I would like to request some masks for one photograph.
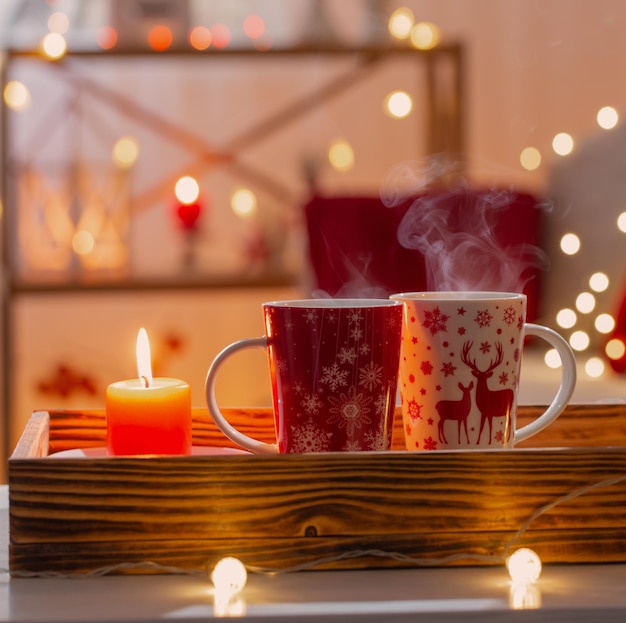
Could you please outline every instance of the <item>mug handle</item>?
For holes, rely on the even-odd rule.
[[[557,418],[565,408],[573,393],[575,387],[577,374],[575,357],[569,345],[561,335],[549,328],[541,325],[526,323],[524,327],[526,335],[532,335],[545,340],[557,350],[562,362],[562,374],[560,386],[553,400],[545,412],[532,422],[516,430],[513,437],[513,446],[539,432],[545,428]]]
[[[235,429],[225,418],[218,407],[215,396],[215,385],[219,368],[229,356],[240,350],[255,348],[267,349],[267,337],[249,338],[232,343],[221,351],[214,359],[208,371],[205,384],[206,401],[210,415],[220,430],[232,441],[241,447],[257,454],[278,454],[278,448],[276,444],[269,444],[252,438]]]

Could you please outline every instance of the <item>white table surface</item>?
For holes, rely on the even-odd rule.
[[[245,618],[260,623],[264,621],[326,621],[381,621],[385,622],[424,621],[442,622],[547,621],[596,623],[626,621],[626,564],[600,565],[546,565],[542,575],[535,587],[534,601],[540,601],[539,607],[524,609],[513,608],[511,583],[504,567],[371,570],[363,571],[309,571],[272,576],[251,574],[240,598],[245,607]],[[160,575],[57,578],[11,578],[7,572],[8,520],[8,487],[0,486],[0,580],[0,622],[22,622],[71,623],[79,621],[108,622],[138,622],[172,620],[178,623],[202,621],[216,616],[210,582],[196,576]]]

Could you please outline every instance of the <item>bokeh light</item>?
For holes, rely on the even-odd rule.
[[[585,331],[579,330],[572,333],[569,340],[570,345],[574,350],[579,351],[584,351],[589,347],[590,343],[590,339],[588,334]]]
[[[619,115],[615,108],[609,106],[605,106],[598,111],[596,119],[599,126],[604,129],[610,129],[614,128],[617,124],[619,120]]]
[[[139,145],[136,139],[130,136],[125,136],[117,140],[113,148],[112,157],[114,163],[119,167],[123,169],[128,169],[134,165],[139,155]]]
[[[558,134],[554,136],[552,143],[552,147],[554,152],[558,155],[563,156],[569,155],[573,151],[574,147],[574,141],[571,135],[563,132]]]
[[[599,378],[604,374],[605,370],[605,365],[603,360],[599,357],[590,357],[585,363],[584,368],[587,375],[592,378]]]
[[[384,101],[384,110],[387,115],[396,118],[403,118],[409,115],[413,107],[413,103],[409,94],[403,91],[395,91],[389,94],[388,94]]]
[[[56,11],[50,15],[47,22],[48,28],[51,32],[58,33],[62,35],[66,34],[68,31],[70,26],[70,22],[68,17],[64,12]]]
[[[576,307],[579,312],[586,314],[590,313],[594,310],[596,305],[596,300],[592,293],[586,292],[581,292],[576,299]]]
[[[77,230],[72,237],[72,248],[77,255],[87,255],[93,251],[95,244],[95,242],[92,234],[85,230]]]
[[[188,37],[189,42],[192,47],[197,50],[204,50],[210,47],[212,40],[212,35],[209,28],[202,26],[196,26],[190,30]]]
[[[64,56],[67,50],[67,43],[62,34],[51,32],[44,36],[41,42],[41,49],[44,55],[51,59],[55,60]]]
[[[251,190],[244,188],[239,188],[231,195],[231,210],[237,215],[245,218],[253,216],[257,210],[257,199],[255,194]]]
[[[212,40],[213,46],[218,49],[223,49],[227,47],[230,43],[231,39],[231,31],[225,24],[217,23],[211,28]]]
[[[409,38],[414,22],[414,16],[411,10],[405,7],[403,7],[395,10],[390,16],[388,23],[388,29],[393,38],[400,39],[405,39]]]
[[[618,360],[622,358],[626,353],[626,344],[622,340],[617,338],[613,338],[607,342],[605,348],[605,352],[608,357],[613,360]]]
[[[545,364],[552,369],[556,369],[562,366],[562,361],[558,352],[556,349],[550,349],[545,353],[544,360]]]
[[[172,31],[169,27],[163,24],[157,24],[151,28],[148,34],[148,44],[152,50],[159,52],[167,50],[171,46],[173,39]]]
[[[565,308],[560,310],[557,314],[556,319],[558,325],[562,328],[568,329],[573,327],[576,323],[577,319],[577,315],[573,310],[568,308]]]
[[[594,326],[596,330],[600,333],[605,334],[611,333],[614,329],[616,325],[615,318],[611,314],[607,313],[600,313],[596,318],[594,322]]]
[[[441,39],[441,34],[439,29],[435,24],[428,22],[419,22],[411,28],[410,36],[411,44],[417,49],[425,50],[434,48],[438,45]]]
[[[541,155],[538,149],[534,147],[527,147],[522,150],[520,157],[520,163],[522,167],[526,170],[531,171],[538,169],[541,164]]]
[[[8,82],[5,86],[3,94],[4,102],[11,110],[18,111],[26,110],[30,106],[31,100],[30,92],[24,83],[14,80]]]
[[[619,216],[617,220],[617,225],[619,230],[625,233],[626,233],[626,212],[622,212]]]
[[[246,17],[243,23],[243,29],[245,34],[252,40],[261,38],[265,32],[265,23],[262,17],[255,14],[253,14]]]
[[[567,233],[561,238],[560,245],[561,249],[565,254],[569,255],[573,255],[577,253],[580,249],[581,245],[580,238],[576,234],[572,233]]]
[[[191,204],[197,201],[200,191],[198,182],[192,176],[183,176],[177,181],[175,187],[175,193],[177,200],[184,204]]]
[[[589,285],[592,290],[599,293],[606,291],[610,283],[609,278],[605,273],[601,272],[596,272],[590,277],[589,281]]]
[[[97,29],[96,36],[96,41],[98,45],[101,49],[108,50],[114,48],[117,43],[118,38],[117,31],[113,27],[109,26],[103,26]]]
[[[339,139],[331,143],[328,153],[328,159],[332,167],[336,170],[344,172],[353,168],[354,164],[354,151],[350,144],[346,140]]]

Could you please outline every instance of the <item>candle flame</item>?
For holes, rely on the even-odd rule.
[[[136,348],[136,354],[138,374],[140,380],[145,387],[151,387],[153,378],[152,376],[151,361],[150,348],[148,336],[145,329],[141,328],[138,333]]]

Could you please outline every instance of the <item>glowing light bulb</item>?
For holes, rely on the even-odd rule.
[[[30,106],[31,98],[30,92],[24,83],[17,81],[9,81],[6,85],[4,89],[3,95],[5,103],[8,107],[15,111],[25,110]]]
[[[188,39],[191,46],[195,49],[200,50],[204,50],[210,47],[212,40],[212,35],[209,28],[202,26],[196,26],[189,31]]]
[[[435,24],[427,22],[421,22],[415,24],[412,28],[410,34],[410,39],[413,46],[417,49],[427,50],[435,47],[440,43],[441,35],[439,28]]]
[[[50,32],[41,40],[41,48],[43,53],[50,59],[58,59],[64,56],[67,50],[67,44],[63,35],[55,32]]]
[[[619,230],[625,233],[626,233],[626,212],[622,212],[619,216],[617,220],[617,225]]]
[[[139,145],[136,139],[130,135],[125,137],[122,137],[115,143],[112,154],[113,162],[122,169],[129,169],[134,165],[139,155]]]
[[[509,557],[506,562],[507,569],[514,584],[531,584],[537,581],[541,575],[542,567],[541,559],[534,550],[527,548],[520,548]]]
[[[247,581],[247,572],[243,563],[238,559],[234,557],[226,557],[219,560],[215,566],[211,574],[211,580],[217,592],[223,595],[235,595],[241,591],[245,586]]]

